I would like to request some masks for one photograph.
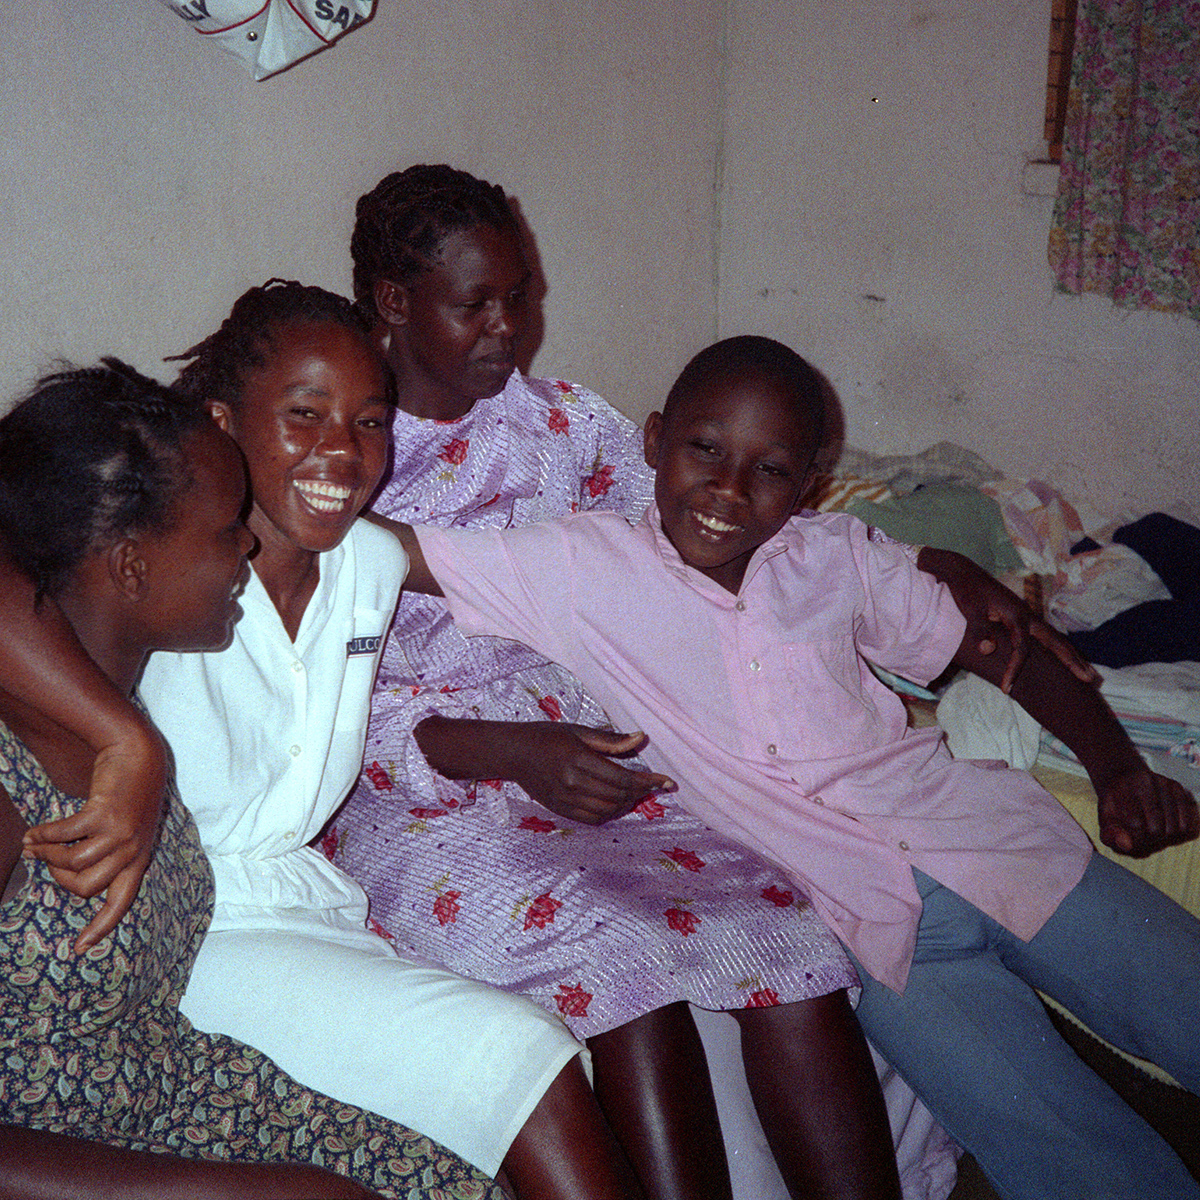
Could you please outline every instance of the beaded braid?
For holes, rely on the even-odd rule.
[[[439,249],[448,234],[486,224],[498,229],[517,229],[518,225],[502,188],[446,165],[416,165],[389,175],[356,202],[356,221],[351,241],[354,292],[360,311],[372,321],[375,315],[373,294],[375,284],[381,277],[402,284],[433,266]]]
[[[168,357],[165,361],[186,361],[173,387],[176,392],[201,408],[211,401],[221,403],[236,410],[241,401],[245,371],[266,366],[274,328],[294,322],[334,322],[365,335],[370,329],[349,300],[318,287],[273,278],[260,286],[249,289],[236,300],[230,313],[216,332],[181,354]]]
[[[190,484],[182,443],[189,434],[210,424],[204,411],[115,358],[106,357],[94,368],[69,367],[44,378],[0,420],[0,534],[13,561],[34,581],[38,599],[61,591],[86,553],[134,533],[164,533],[173,519],[176,500]]]

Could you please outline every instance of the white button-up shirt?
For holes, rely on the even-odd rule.
[[[360,771],[373,680],[408,560],[393,535],[359,520],[338,548],[320,556],[320,577],[293,644],[269,596],[254,573],[240,601],[244,611],[226,651],[201,654],[155,652],[139,687],[152,716],[174,751],[180,795],[194,815],[217,882],[217,904],[334,905],[361,898],[361,889],[306,846],[351,789]]]

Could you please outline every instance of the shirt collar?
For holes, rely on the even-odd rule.
[[[662,530],[661,518],[656,504],[652,501],[642,518],[642,523],[647,526],[656,552],[667,570],[697,590],[710,593],[732,606],[738,598],[700,572],[684,563],[678,552]],[[784,537],[785,533],[796,519],[791,517],[779,533],[756,549],[747,567],[738,595],[743,594],[760,567],[769,559],[788,550],[799,550],[798,541]]]

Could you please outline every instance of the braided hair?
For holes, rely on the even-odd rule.
[[[369,320],[375,317],[373,295],[375,283],[382,277],[403,284],[435,265],[438,250],[449,234],[485,224],[497,229],[518,232],[518,225],[502,188],[446,165],[414,165],[403,171],[390,174],[357,201],[355,225],[351,241],[354,292],[359,309]]]
[[[37,599],[61,592],[86,554],[132,534],[164,534],[174,520],[176,502],[192,483],[182,444],[188,435],[211,424],[205,412],[117,359],[106,356],[97,366],[81,369],[65,363],[62,370],[46,376],[0,420],[0,535],[13,561],[34,581]]]
[[[179,394],[202,408],[212,401],[236,410],[241,402],[245,372],[266,366],[275,330],[286,323],[333,322],[366,336],[370,329],[349,300],[318,287],[273,278],[260,286],[249,289],[236,300],[230,313],[216,332],[181,354],[164,361],[186,361],[173,387]]]

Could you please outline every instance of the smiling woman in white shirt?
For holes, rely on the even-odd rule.
[[[367,928],[367,899],[359,886],[308,845],[349,789],[359,771],[374,669],[407,565],[393,538],[356,520],[385,468],[391,407],[390,381],[350,302],[315,288],[275,280],[242,296],[219,331],[189,352],[176,390],[208,410],[246,456],[253,503],[245,522],[258,541],[232,646],[216,654],[163,657],[144,674],[142,694],[177,757],[181,797],[192,809],[216,879],[216,912],[180,1007],[198,1028],[229,1034],[272,1054],[300,1082],[418,1129],[493,1176],[502,1171],[518,1196],[549,1200],[635,1200],[642,1194],[593,1097],[583,1068],[585,1052],[559,1021],[531,1002],[398,955],[389,942]]]

